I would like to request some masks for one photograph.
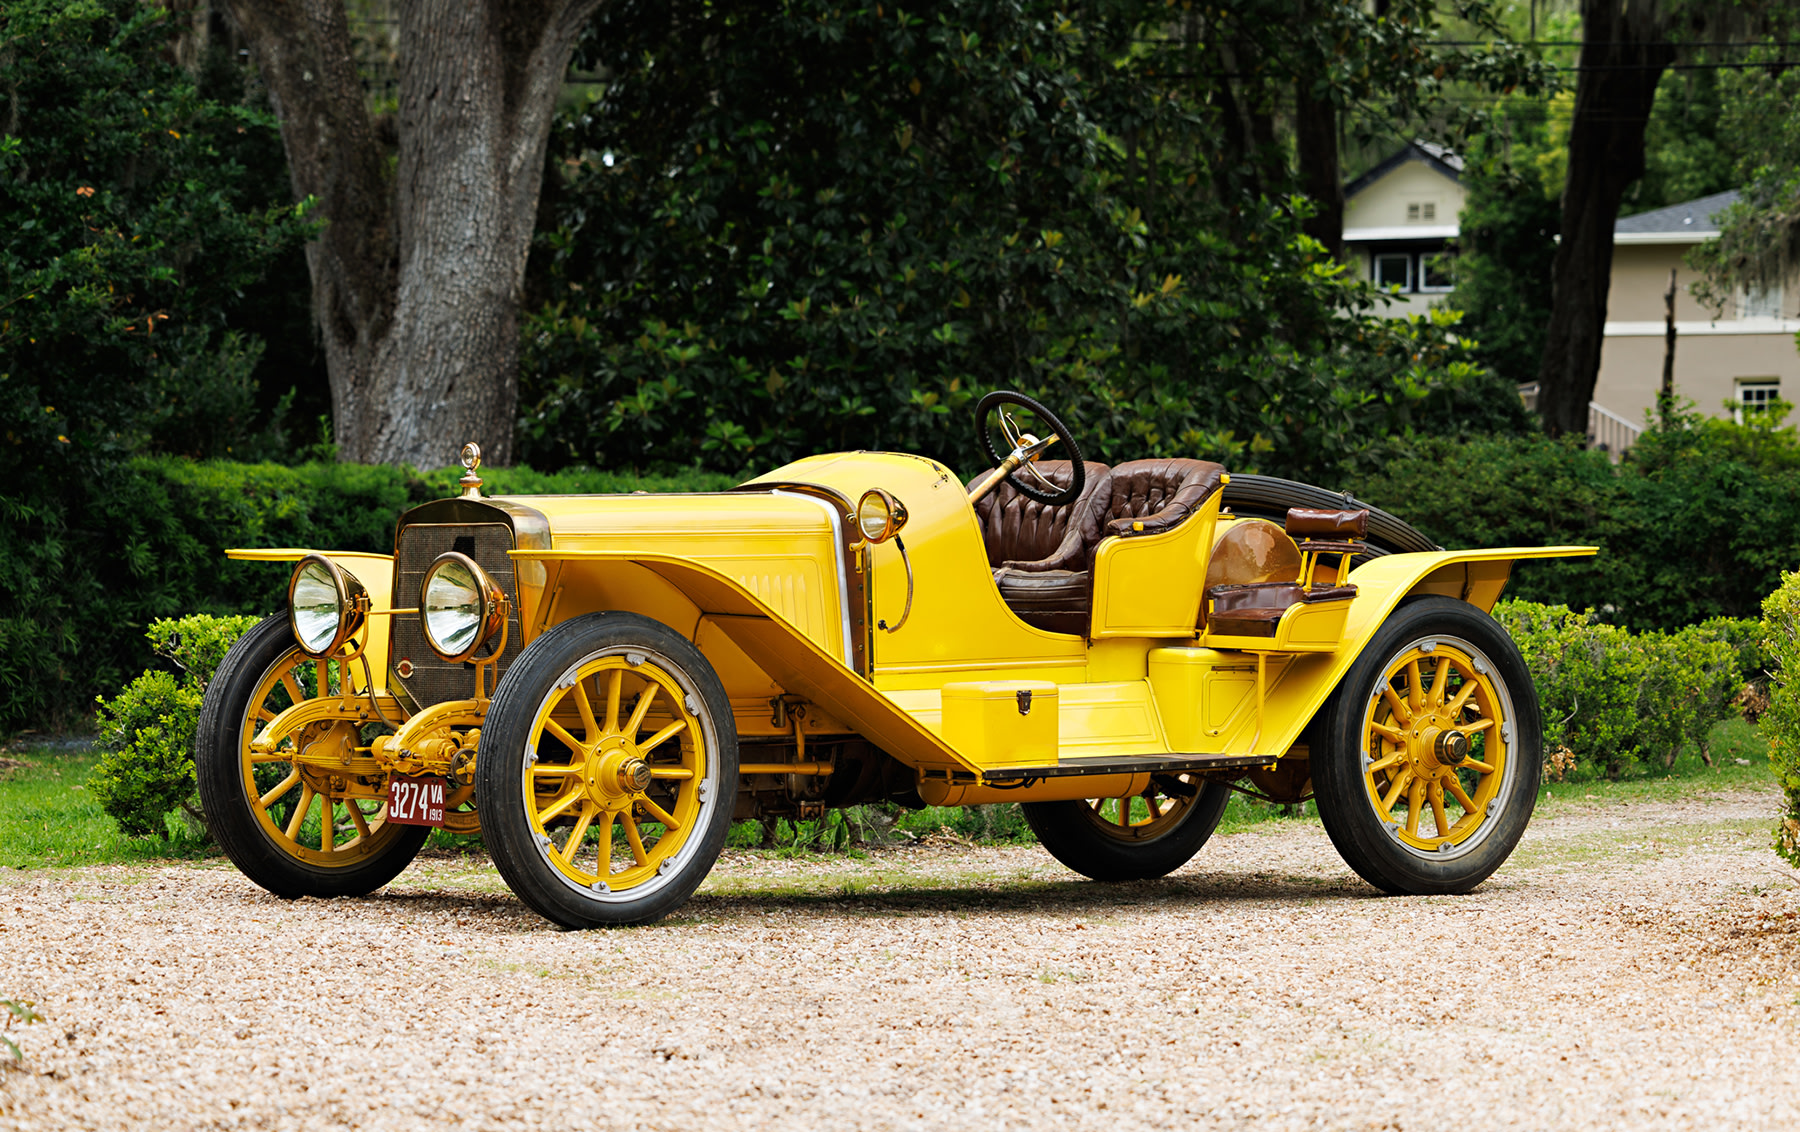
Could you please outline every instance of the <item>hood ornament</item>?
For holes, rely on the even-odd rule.
[[[480,489],[482,481],[477,472],[481,464],[481,450],[475,442],[469,442],[463,446],[460,456],[460,463],[465,469],[465,473],[459,480],[459,485],[462,489],[461,498],[481,499]]]

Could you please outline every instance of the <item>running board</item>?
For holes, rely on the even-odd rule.
[[[1191,771],[1257,767],[1270,765],[1279,756],[1188,753],[1164,755],[1140,756],[1106,756],[1065,759],[1054,765],[1035,767],[1002,767],[983,769],[983,779],[991,784],[1059,777]]]

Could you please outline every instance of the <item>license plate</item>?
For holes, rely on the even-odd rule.
[[[417,777],[394,775],[389,780],[387,806],[387,820],[399,824],[437,827],[443,825],[445,816],[446,780],[440,777]]]

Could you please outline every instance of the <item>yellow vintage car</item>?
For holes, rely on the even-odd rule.
[[[684,903],[715,864],[732,821],[885,801],[912,806],[1017,802],[1046,849],[1073,870],[1108,882],[1163,876],[1190,860],[1214,830],[1233,789],[1284,802],[1315,796],[1327,833],[1354,871],[1386,893],[1459,893],[1475,887],[1506,859],[1526,827],[1540,780],[1540,712],[1530,674],[1489,611],[1519,559],[1593,554],[1581,546],[1446,552],[1346,497],[1182,458],[1094,464],[1052,412],[1021,394],[999,391],[979,403],[976,428],[996,466],[967,485],[938,460],[863,450],[808,457],[722,493],[517,497],[483,495],[476,446],[465,448],[462,493],[401,515],[392,556],[299,549],[232,550],[236,558],[294,562],[287,612],[265,620],[232,649],[207,690],[195,756],[202,800],[222,847],[252,881],[283,897],[367,894],[403,871],[433,827],[480,835],[519,898],[555,923],[574,928],[652,922]]]

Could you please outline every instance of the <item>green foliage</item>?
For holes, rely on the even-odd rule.
[[[1775,832],[1775,846],[1779,854],[1793,864],[1800,865],[1800,571],[1783,574],[1779,585],[1764,601],[1761,629],[1769,663],[1770,703],[1760,722],[1769,745],[1769,756],[1787,798],[1787,810]]]
[[[7,75],[0,96],[0,322],[0,477],[9,492],[32,498],[54,495],[58,481],[91,473],[120,452],[154,450],[220,457],[252,439],[256,389],[251,375],[263,349],[259,340],[225,328],[242,291],[303,237],[308,227],[294,207],[268,207],[246,183],[239,155],[275,134],[272,116],[202,98],[188,73],[165,59],[170,33],[163,10],[131,0],[18,0],[0,12]]]
[[[457,468],[421,474],[410,469],[337,464],[253,465],[145,457],[124,462],[97,480],[77,480],[52,499],[0,498],[0,628],[0,731],[27,726],[70,727],[100,693],[110,694],[152,659],[139,628],[155,620],[190,613],[265,614],[282,606],[287,565],[231,561],[222,554],[229,547],[295,547],[391,553],[396,519],[407,507],[456,494]],[[551,475],[522,468],[482,469],[488,492],[558,493],[721,490],[733,484],[727,477],[692,472],[668,478],[573,469]]]
[[[1712,726],[1730,715],[1732,698],[1755,673],[1742,667],[1747,657],[1761,658],[1749,641],[1756,635],[1755,622],[1719,619],[1671,633],[1635,633],[1600,621],[1592,610],[1578,614],[1566,607],[1506,600],[1493,613],[1516,642],[1532,674],[1544,716],[1544,742],[1547,753],[1566,749],[1568,756],[1550,759],[1558,777],[1603,775],[1613,780],[1635,770],[1669,768],[1688,742],[1699,742],[1703,760],[1711,762],[1705,743]]]
[[[1723,309],[1740,290],[1776,291],[1789,281],[1800,258],[1800,72],[1790,64],[1761,67],[1746,66],[1718,75],[1721,97],[1720,136],[1729,137],[1740,147],[1734,167],[1727,165],[1733,184],[1741,189],[1740,199],[1721,217],[1719,237],[1693,249],[1687,263],[1704,274],[1692,290],[1702,301]],[[1793,53],[1779,41],[1794,39],[1792,9],[1777,9],[1785,13],[1788,34],[1771,34],[1767,45],[1741,54],[1737,62],[1776,64]]]
[[[1532,162],[1507,163],[1492,154],[1489,144],[1470,157],[1462,178],[1468,193],[1460,220],[1459,253],[1455,262],[1455,290],[1444,305],[1464,313],[1463,332],[1472,338],[1474,355],[1514,385],[1536,380],[1544,348],[1551,299],[1555,238],[1560,226],[1560,202],[1543,184],[1542,171]]]
[[[100,741],[106,753],[88,785],[103,808],[127,833],[137,836],[167,835],[166,816],[192,799],[195,792],[193,752],[202,691],[188,687],[167,672],[146,672],[132,681],[113,700],[100,700]]]
[[[1605,454],[1539,436],[1486,438],[1465,442],[1432,439],[1395,442],[1339,485],[1417,526],[1444,547],[1483,547],[1585,544],[1601,547],[1599,557],[1522,565],[1511,593],[1530,600],[1601,610],[1607,620],[1639,629],[1671,629],[1717,617],[1752,618],[1784,569],[1800,559],[1800,443],[1793,428],[1779,429],[1762,420],[1745,425],[1680,411],[1669,429],[1648,429],[1621,465],[1610,465]]]
[[[88,784],[97,801],[127,834],[168,836],[167,815],[179,808],[204,825],[195,795],[193,752],[201,703],[206,686],[232,644],[259,621],[254,616],[222,617],[193,615],[152,623],[146,635],[158,653],[182,670],[179,677],[164,671],[145,670],[111,700],[99,699],[98,726],[102,758]]]
[[[99,762],[99,753],[39,750],[13,745],[7,753],[23,764],[0,773],[0,866],[16,869],[81,867],[90,865],[127,864],[167,858],[192,859],[205,855],[206,847],[199,838],[191,836],[186,817],[172,821],[169,840],[129,835],[101,807],[86,783]]]
[[[1369,316],[1371,297],[1299,229],[1312,204],[1265,181],[1266,195],[1230,190],[1216,107],[1168,65],[1177,45],[1148,46],[1167,17],[1161,5],[1119,3],[1072,14],[1012,0],[957,0],[924,14],[805,1],[780,7],[740,0],[702,5],[627,0],[602,10],[578,62],[614,76],[598,103],[564,116],[554,130],[534,281],[549,301],[527,326],[520,450],[544,467],[572,460],[628,466],[763,469],[820,450],[871,447],[923,452],[968,469],[978,461],[964,410],[976,393],[1002,385],[1032,392],[1068,415],[1091,454],[1104,461],[1172,454],[1216,457],[1239,469],[1316,474],[1377,435],[1410,427],[1452,433],[1523,427],[1515,397],[1467,359],[1445,319],[1405,322]],[[1401,19],[1372,23],[1360,5],[1330,4],[1320,16],[1362,29],[1322,45],[1297,28],[1284,67],[1324,54],[1320,81],[1358,88],[1371,72],[1423,60],[1422,33]]]

